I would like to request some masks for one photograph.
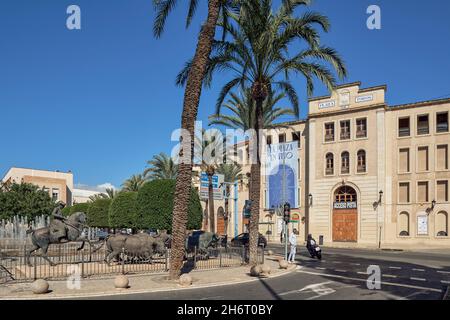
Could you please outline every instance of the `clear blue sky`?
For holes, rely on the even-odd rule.
[[[168,21],[167,30],[159,41],[152,37],[152,24],[154,16],[151,0],[0,0],[0,118],[2,130],[0,148],[0,177],[12,166],[57,170],[73,170],[76,184],[98,185],[108,182],[118,186],[132,174],[141,172],[145,166],[145,161],[161,151],[169,153],[174,144],[170,139],[171,131],[179,127],[183,90],[174,86],[174,78],[185,61],[193,54],[201,20],[205,15],[205,10],[200,9],[192,28],[186,31],[184,25],[186,6],[183,0]],[[328,16],[332,24],[331,32],[323,36],[323,43],[337,49],[345,59],[349,70],[349,77],[345,82],[362,81],[363,86],[388,84],[387,100],[390,105],[450,96],[450,2],[443,0],[429,0],[425,2],[401,0],[316,0],[312,8]],[[227,76],[218,76],[213,88],[203,92],[198,118],[205,120],[212,113],[217,93]],[[69,31],[66,27],[66,8],[71,4],[80,5],[82,12],[82,31]],[[372,4],[380,5],[382,12],[382,30],[372,32],[366,28],[366,8]],[[302,99],[301,117],[305,116],[307,109],[304,82],[297,78],[294,82]],[[319,85],[314,95],[321,95],[327,92]]]

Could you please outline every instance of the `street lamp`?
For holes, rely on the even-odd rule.
[[[379,206],[382,204],[382,200],[383,192],[381,189],[379,192],[379,196],[378,200],[373,203],[374,210],[376,210],[378,207]]]
[[[434,198],[431,203],[431,207],[426,209],[426,212],[429,214],[432,212],[436,204],[436,200]]]
[[[308,196],[309,200],[309,206],[312,206],[313,204],[313,196],[310,192]]]

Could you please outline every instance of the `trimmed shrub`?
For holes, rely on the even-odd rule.
[[[145,183],[138,192],[137,203],[139,226],[141,229],[148,228],[163,230],[168,230],[170,233],[172,229],[172,218],[173,204],[175,185],[175,180],[155,180]],[[198,229],[201,227],[202,217],[202,209],[198,193],[195,189],[192,188],[189,206],[187,229]]]
[[[109,208],[111,203],[111,199],[107,198],[102,199],[98,199],[91,203],[88,210],[87,215],[88,225],[92,227],[109,227],[109,217],[108,219],[109,212]]]
[[[65,208],[61,210],[62,214],[66,217],[70,215],[70,213],[71,207],[65,207]]]
[[[109,226],[113,228],[139,228],[137,217],[138,217],[136,203],[138,194],[135,192],[119,192],[114,198],[111,203],[109,210]]]
[[[91,204],[89,203],[77,203],[79,204],[74,204],[74,205],[70,207],[70,214],[72,214],[78,212],[82,212],[87,214],[88,211]]]

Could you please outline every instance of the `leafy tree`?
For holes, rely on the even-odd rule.
[[[98,199],[112,199],[117,195],[118,191],[112,188],[107,188],[105,191],[105,193],[102,193],[96,194],[90,197],[90,201],[95,201]]]
[[[147,161],[147,163],[150,167],[146,169],[143,174],[145,178],[150,180],[161,179],[176,179],[177,171],[178,171],[178,167],[175,163],[171,157],[164,153],[159,154],[154,156],[151,160]]]
[[[314,87],[312,80],[316,79],[325,84],[330,91],[335,87],[336,82],[335,77],[329,66],[336,71],[337,75],[341,78],[346,77],[346,68],[341,58],[335,50],[320,44],[320,35],[316,28],[320,28],[325,32],[329,31],[330,24],[327,18],[319,13],[307,12],[299,16],[294,15],[297,8],[311,4],[309,0],[284,0],[275,12],[272,8],[272,0],[245,0],[241,1],[240,14],[230,15],[230,22],[222,21],[219,25],[229,33],[232,38],[219,41],[214,41],[213,50],[208,62],[204,85],[209,86],[215,72],[229,70],[235,76],[223,86],[216,103],[216,114],[219,114],[224,100],[234,87],[250,88],[252,97],[255,102],[255,112],[254,121],[251,127],[256,133],[256,163],[251,165],[250,186],[250,198],[252,202],[249,232],[250,236],[249,244],[250,262],[253,265],[257,264],[257,249],[259,230],[260,198],[261,184],[261,168],[259,130],[264,129],[263,106],[264,102],[272,91],[282,92],[286,94],[297,116],[299,111],[298,95],[292,83],[292,74],[302,75],[306,80],[308,96],[312,94]],[[177,83],[184,85],[187,76],[191,71],[192,63],[188,62],[177,78]]]
[[[109,227],[109,208],[111,203],[111,199],[107,198],[99,198],[91,203],[88,210],[87,215],[87,224],[92,227]]]
[[[142,228],[152,228],[172,232],[172,217],[174,202],[175,180],[155,180],[146,183],[138,192],[137,201],[137,208],[139,216],[139,223]],[[192,189],[189,199],[187,227],[189,229],[198,229],[201,227],[202,215],[202,209],[198,193],[195,189]]]
[[[145,180],[142,174],[138,174],[132,176],[128,179],[122,184],[122,191],[133,192],[137,192],[142,186],[145,182]]]
[[[3,186],[0,190],[0,219],[8,219],[16,215],[25,216],[29,219],[33,219],[38,216],[43,215],[50,215],[55,207],[55,203],[51,198],[48,192],[47,192],[35,185],[27,183],[16,184],[18,183],[11,183],[13,184]]]
[[[112,201],[109,210],[109,226],[115,228],[141,228],[138,222],[137,207],[137,192],[120,192]]]

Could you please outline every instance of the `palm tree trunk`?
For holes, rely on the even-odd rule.
[[[190,147],[191,153],[188,163],[180,163],[175,187],[173,217],[172,224],[172,248],[170,256],[170,261],[169,278],[173,280],[178,279],[180,275],[183,262],[185,247],[186,228],[188,217],[188,208],[191,191],[192,177],[192,163],[194,144],[194,128],[197,115],[202,86],[210,53],[211,53],[212,44],[215,34],[215,30],[220,10],[220,0],[208,0],[208,14],[206,22],[201,29],[196,50],[191,69],[188,76],[184,97],[181,127],[189,132],[191,139],[183,139],[182,143],[187,147]],[[186,146],[188,142],[191,146]]]
[[[207,198],[205,201],[205,210],[203,212],[203,225],[202,229],[205,230],[208,228],[208,214],[209,210],[208,209],[208,205],[209,203]]]
[[[230,188],[227,184],[226,189],[226,194],[227,198],[225,200],[225,216],[224,223],[225,235],[228,235],[228,231],[229,213],[229,198],[228,200],[230,193]]]
[[[215,232],[215,221],[214,202],[213,191],[212,176],[214,175],[208,174],[208,195],[209,199],[208,204],[209,202],[209,222],[210,232]]]
[[[250,189],[250,199],[252,200],[251,213],[249,228],[249,261],[250,265],[257,265],[258,261],[257,256],[258,250],[260,203],[260,187],[261,181],[260,177],[261,171],[260,146],[260,136],[259,132],[263,127],[262,107],[264,99],[259,98],[256,99],[255,122],[254,128],[256,132],[256,143],[257,161],[255,165],[254,162],[251,166]]]

